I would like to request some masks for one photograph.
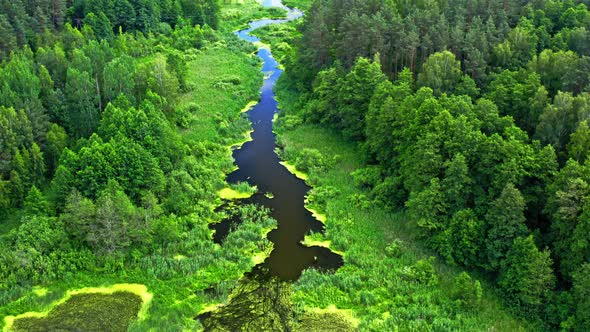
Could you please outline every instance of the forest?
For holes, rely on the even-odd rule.
[[[65,330],[160,331],[196,330],[217,331],[586,331],[590,330],[590,21],[590,1],[579,0],[283,0],[284,5],[304,10],[303,18],[265,26],[253,32],[262,42],[250,44],[234,34],[253,20],[286,18],[286,8],[262,6],[258,1],[178,0],[0,0],[0,324],[6,331]],[[304,204],[324,226],[324,231],[307,234],[300,245],[325,247],[343,257],[343,266],[333,272],[309,267],[296,281],[271,280],[254,287],[244,281],[272,253],[273,245],[267,234],[281,225],[266,207],[235,202],[258,191],[252,183],[229,184],[226,177],[236,169],[231,152],[250,140],[249,105],[257,103],[266,72],[257,52],[268,48],[285,70],[275,90],[280,109],[274,123],[277,156],[311,187]],[[69,299],[77,305],[104,310],[81,320],[55,309]],[[83,299],[79,290],[112,287],[142,294],[140,299],[123,299],[123,292]],[[266,295],[248,315],[224,316],[223,307],[242,311],[250,293]],[[212,226],[233,216],[240,220],[221,241],[215,241]],[[106,326],[92,325],[115,312],[123,316]]]
[[[539,328],[584,331],[590,329],[588,289],[590,278],[590,233],[588,177],[590,88],[589,64],[590,58],[590,12],[586,1],[360,1],[331,0],[313,2],[293,41],[296,48],[284,57],[290,80],[286,87],[300,94],[295,103],[300,110],[285,116],[285,122],[302,122],[333,128],[346,140],[358,144],[366,165],[350,174],[356,182],[367,189],[369,204],[379,204],[392,211],[404,210],[415,227],[418,237],[447,263],[481,273],[496,285],[506,305],[520,316],[540,321]]]
[[[264,235],[277,224],[261,209],[244,206],[240,212],[244,221],[220,246],[212,241],[208,225],[224,217],[214,209],[221,203],[217,191],[226,186],[223,175],[233,168],[229,146],[242,142],[249,123],[239,112],[245,104],[256,98],[259,81],[258,62],[248,55],[256,48],[239,42],[229,31],[244,21],[277,13],[252,4],[227,9],[226,27],[220,24],[220,4],[216,1],[3,1],[0,7],[0,221],[0,318],[46,308],[70,289],[131,282],[147,284],[149,290],[158,294],[149,310],[162,312],[150,316],[131,329],[142,331],[147,329],[198,325],[193,319],[202,307],[222,301],[242,275],[254,265],[252,258],[273,248]],[[65,329],[104,330],[94,327],[69,326],[63,321]]]

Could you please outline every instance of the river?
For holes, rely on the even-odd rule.
[[[252,139],[232,154],[239,169],[228,176],[228,183],[247,182],[258,187],[259,193],[242,202],[262,205],[270,209],[272,217],[278,221],[278,228],[272,231],[268,237],[274,244],[273,251],[263,264],[256,269],[267,270],[270,275],[285,281],[297,280],[304,269],[312,266],[327,269],[335,269],[343,263],[341,257],[322,247],[305,247],[300,243],[309,231],[319,232],[323,230],[323,224],[314,218],[304,205],[305,198],[310,188],[301,180],[288,171],[281,163],[275,151],[276,139],[273,129],[273,117],[279,111],[273,88],[283,72],[279,67],[279,63],[274,59],[270,50],[266,48],[260,48],[256,54],[263,62],[262,70],[265,78],[261,91],[261,99],[248,113],[253,128]],[[283,5],[280,0],[265,0],[262,5],[282,8],[288,11],[287,19],[264,19],[251,22],[248,29],[235,32],[240,38],[249,42],[259,42],[258,38],[250,34],[252,31],[270,24],[280,24],[303,17],[303,12],[297,9],[291,9]],[[272,193],[271,198],[266,197],[263,193]]]
[[[228,303],[215,310],[201,313],[198,317],[206,331],[290,331],[293,312],[290,299],[292,282],[299,278],[303,270],[312,267],[328,271],[337,270],[343,263],[342,257],[323,247],[306,247],[300,243],[310,231],[317,232],[324,232],[324,225],[313,217],[305,207],[305,198],[310,189],[304,182],[291,173],[281,163],[276,151],[276,137],[273,131],[273,118],[279,110],[273,89],[277,81],[283,72],[269,49],[260,48],[256,54],[263,62],[262,69],[265,78],[260,91],[260,101],[247,112],[252,125],[252,140],[233,152],[233,157],[238,168],[226,178],[229,183],[247,182],[258,188],[258,193],[250,198],[240,201],[239,204],[258,204],[270,209],[272,217],[278,221],[278,227],[267,235],[275,247],[267,259],[245,275],[232,292]],[[241,39],[254,43],[260,40],[250,32],[267,25],[284,23],[300,18],[304,14],[300,10],[287,8],[278,0],[264,0],[262,5],[284,8],[288,13],[286,19],[264,19],[251,22],[248,29],[235,32]],[[215,226],[216,234],[216,241],[222,241],[224,236],[230,231],[232,222],[240,222],[231,218]]]

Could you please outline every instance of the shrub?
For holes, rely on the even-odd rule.
[[[291,130],[302,124],[302,120],[299,116],[293,115],[286,115],[286,116],[279,118],[279,125],[283,127],[286,130]]]
[[[295,162],[296,167],[300,170],[304,172],[308,172],[314,169],[321,169],[325,168],[326,161],[323,155],[316,149],[312,149],[306,148],[301,151]]]
[[[473,281],[468,273],[463,272],[455,278],[453,287],[451,291],[451,296],[454,301],[463,309],[474,309],[480,304],[482,296],[482,290],[480,282],[477,280]]]
[[[422,284],[431,285],[436,285],[438,282],[438,278],[433,264],[435,259],[434,257],[430,257],[427,259],[423,259],[418,261],[413,267],[415,280]]]
[[[371,167],[362,168],[355,171],[351,173],[351,177],[352,176],[356,185],[360,187],[369,188],[374,188],[381,180],[381,171],[380,167],[376,166],[369,166]]]
[[[386,253],[389,257],[398,258],[400,257],[403,251],[403,243],[402,241],[398,239],[394,239],[385,249]]]
[[[228,75],[220,78],[212,85],[217,88],[221,88],[223,89],[232,86],[236,86],[241,84],[242,82],[239,76],[233,75]]]
[[[391,176],[386,178],[383,182],[376,184],[371,193],[371,194],[375,200],[386,208],[391,209],[399,208],[404,206],[404,203],[407,197],[407,193],[403,186],[403,179],[400,177],[395,177]]]
[[[348,197],[350,202],[354,207],[362,209],[366,209],[370,208],[372,204],[371,200],[368,199],[366,195],[362,194],[354,194]]]
[[[325,206],[329,200],[337,196],[340,192],[338,189],[332,186],[323,186],[317,187],[312,189],[307,199],[308,203],[311,203],[323,206]]]
[[[190,108],[176,108],[173,115],[175,124],[182,128],[187,129],[189,126],[192,115],[189,109]]]

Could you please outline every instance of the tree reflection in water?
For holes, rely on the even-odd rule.
[[[242,279],[230,296],[229,303],[213,311],[198,315],[206,331],[292,331],[291,324],[293,316],[290,297],[292,284],[271,276],[267,271],[258,271],[254,270]]]

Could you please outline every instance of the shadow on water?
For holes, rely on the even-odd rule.
[[[272,193],[273,198],[269,198],[262,194],[257,194],[248,199],[243,200],[238,204],[257,204],[270,209],[272,217],[278,221],[278,228],[269,233],[268,238],[274,243],[274,248],[269,257],[244,277],[230,297],[230,302],[217,310],[198,316],[207,331],[221,330],[238,331],[271,330],[288,331],[291,312],[289,300],[291,281],[297,280],[304,269],[311,267],[327,271],[337,270],[343,263],[342,257],[323,247],[306,247],[300,243],[309,232],[322,232],[325,228],[304,206],[305,197],[310,189],[304,182],[293,175],[282,165],[275,151],[275,137],[272,120],[279,108],[273,90],[277,80],[283,72],[269,50],[262,48],[256,53],[263,62],[262,70],[266,76],[261,91],[261,100],[247,113],[254,129],[251,140],[232,154],[239,169],[228,176],[228,183],[247,182],[252,185],[256,185],[261,193]],[[250,23],[250,28],[237,32],[238,37],[250,42],[258,42],[258,38],[249,34],[254,30],[270,24],[284,23],[301,17],[303,13],[296,9],[290,9],[283,5],[280,0],[264,0],[263,5],[279,7],[288,11],[287,19],[274,20],[270,19],[259,20]],[[215,241],[220,243],[231,230],[239,217],[234,216],[215,226]]]

